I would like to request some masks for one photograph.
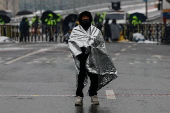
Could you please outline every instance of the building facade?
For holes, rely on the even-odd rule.
[[[0,0],[0,10],[12,11],[12,13],[13,15],[17,13],[19,10],[19,0]]]

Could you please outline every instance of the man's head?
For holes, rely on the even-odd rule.
[[[106,18],[106,23],[108,23],[110,19],[108,18]]]
[[[91,23],[93,20],[91,13],[87,11],[82,12],[79,16],[79,22],[82,27],[86,30],[88,30],[88,29],[91,25]]]
[[[105,16],[106,14],[106,12],[101,13]]]
[[[72,31],[73,30],[69,30],[70,35]]]
[[[98,12],[95,14],[98,16],[100,16],[100,13]]]
[[[116,19],[114,19],[113,18],[112,23],[116,24]]]
[[[138,20],[137,16],[134,15],[133,18],[133,20]]]
[[[75,18],[73,16],[72,19],[73,23],[75,20]]]

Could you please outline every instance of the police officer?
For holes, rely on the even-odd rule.
[[[5,23],[2,18],[1,16],[0,21],[0,25],[6,24]]]
[[[141,24],[141,22],[142,21],[138,20],[137,16],[134,15],[133,18],[132,23],[135,27],[137,24]]]
[[[137,32],[137,25],[142,23],[140,22],[142,21],[138,20],[137,16],[134,15],[133,18],[132,22],[133,28],[133,32]]]
[[[49,14],[47,19],[45,19],[45,22],[47,22],[47,28],[49,32],[49,36],[50,40],[49,38],[50,43],[52,41],[54,41],[53,38],[52,33],[53,29],[53,25],[56,25],[56,21],[57,20],[53,19],[53,15],[51,14]]]
[[[32,22],[32,26],[34,27],[35,31],[35,37],[36,37],[38,26],[41,21],[38,17],[37,15],[33,17]]]
[[[97,12],[94,19],[94,23],[96,27],[97,27],[97,26],[99,23],[100,14],[101,13]]]

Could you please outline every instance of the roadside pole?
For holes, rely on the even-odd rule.
[[[146,14],[145,12],[147,19],[148,17],[148,11],[147,13],[148,7],[148,3],[147,5],[148,1],[149,0],[142,0],[145,2]]]

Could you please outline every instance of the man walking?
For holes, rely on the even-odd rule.
[[[117,78],[116,71],[111,59],[108,55],[106,50],[105,45],[101,31],[91,24],[92,20],[93,21],[91,13],[87,11],[83,11],[79,16],[79,20],[80,24],[76,27],[74,27],[69,40],[68,42],[70,50],[74,59],[77,71],[77,87],[76,94],[77,98],[75,104],[77,106],[79,106],[83,104],[83,99],[84,95],[83,93],[83,89],[87,84],[87,77],[89,77],[91,82],[90,87],[88,92],[91,99],[92,104],[99,105],[99,103],[97,95],[97,91],[99,90],[106,85],[111,81],[116,78]]]

